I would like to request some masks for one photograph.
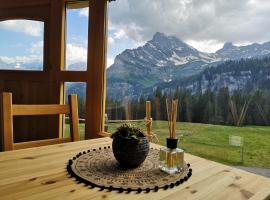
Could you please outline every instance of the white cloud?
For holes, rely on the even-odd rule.
[[[193,40],[190,40],[186,41],[186,43],[200,51],[204,52],[213,53],[222,48],[224,44],[221,42],[219,42],[215,40],[209,40],[197,41]]]
[[[108,57],[107,60],[107,68],[111,66],[114,62],[114,59],[112,59]]]
[[[69,66],[71,64],[78,62],[87,62],[87,48],[80,46],[76,44],[67,44],[66,47],[66,54],[67,66]]]
[[[42,49],[43,51],[43,43],[44,42],[40,41],[32,44],[30,49],[28,49],[29,55],[21,56],[11,56],[13,57],[7,56],[0,56],[0,60],[8,64],[12,64],[17,63],[22,64],[34,62],[42,62],[43,58]],[[79,45],[77,44],[67,44],[66,49],[67,66],[79,62],[87,62],[87,48]]]
[[[42,62],[43,58],[43,41],[38,41],[40,42],[32,43],[30,48],[26,50],[29,52],[29,55],[19,56],[0,56],[0,59],[4,62],[8,64],[15,63],[20,63],[22,64],[36,62]]]
[[[143,35],[142,37],[144,31],[142,27],[138,26],[137,24],[133,22],[126,24],[115,24],[112,22],[111,21],[108,29],[111,31],[113,31],[113,35],[115,39],[123,39],[128,38],[135,41],[136,42],[140,42],[144,41]]]
[[[84,8],[80,9],[79,13],[78,13],[80,17],[88,17],[89,15],[89,8]]]
[[[117,30],[115,26],[114,28],[114,26],[110,19],[108,19],[108,30],[111,31],[116,31]]]
[[[43,22],[38,21],[26,20],[8,20],[0,22],[0,29],[3,29],[16,32],[19,32],[36,37],[41,36],[42,36],[43,32],[44,25]]]
[[[108,44],[111,45],[115,44],[115,41],[113,37],[108,37]]]
[[[68,66],[75,63],[80,62],[87,62],[87,48],[85,47],[83,47],[77,44],[67,44],[66,48],[66,52],[67,66]],[[109,67],[114,63],[114,59],[113,59],[108,56],[107,59],[107,67]]]
[[[124,30],[125,36],[136,41],[144,42],[151,39],[155,32],[162,32],[168,35],[174,35],[185,41],[192,41],[201,49],[207,50],[209,52],[214,51],[222,43],[229,41],[235,43],[242,43],[242,41],[247,41],[244,43],[263,42],[268,41],[270,37],[270,32],[267,30],[270,25],[270,1],[266,0],[229,0],[225,1],[219,0],[165,0],[135,0],[120,0],[109,4],[109,30]],[[204,44],[208,48],[203,48]]]
[[[119,39],[127,38],[127,36],[125,30],[121,29],[117,31],[114,33],[114,38]]]
[[[40,42],[33,43],[31,44],[31,48],[29,50],[30,53],[39,54],[43,54],[43,43],[45,42],[41,41],[38,41]]]
[[[0,60],[1,60],[6,63],[9,64],[20,63],[24,64],[24,63],[41,62],[42,62],[43,56],[41,55],[30,55],[26,56],[15,56],[11,57],[5,56],[0,56]]]
[[[37,63],[42,63],[43,61],[43,41],[38,41],[40,42],[32,43],[29,49],[26,49],[26,51],[27,55],[13,56],[0,56],[0,60],[8,64],[15,64],[17,68],[18,66],[19,68],[20,64],[34,63],[39,62]],[[25,46],[21,44],[17,44],[15,45],[19,48],[25,48]]]

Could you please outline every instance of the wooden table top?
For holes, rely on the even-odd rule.
[[[100,192],[98,188],[92,189],[87,188],[84,184],[78,184],[74,178],[70,178],[66,171],[66,167],[67,161],[79,152],[93,148],[111,144],[111,138],[102,138],[100,139],[90,140],[26,149],[0,153],[0,200],[17,199],[37,200],[46,199],[85,199],[98,200],[102,199],[117,200],[145,200],[151,199],[155,200],[164,199],[169,200],[190,199],[215,199],[213,200],[222,199],[234,200],[249,199],[270,199],[270,179],[234,168],[188,154],[185,154],[185,160],[190,163],[193,170],[193,175],[188,181],[181,185],[172,189],[162,190],[155,192],[137,194],[136,192],[126,193],[118,193],[117,191],[109,192],[105,190]]]

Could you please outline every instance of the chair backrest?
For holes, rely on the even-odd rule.
[[[2,95],[2,127],[4,151],[19,149],[33,147],[48,145],[52,144],[56,144],[73,141],[80,141],[79,129],[78,110],[77,95],[69,95],[68,99],[70,104],[66,105],[53,104],[47,105],[24,105],[12,104],[12,93],[4,92]],[[13,116],[22,116],[45,115],[59,115],[62,114],[68,114],[70,119],[70,132],[71,138],[59,138],[42,140],[32,141],[28,142],[14,143],[13,136]]]

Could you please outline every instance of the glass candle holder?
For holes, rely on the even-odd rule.
[[[159,168],[163,171],[170,174],[177,173],[181,173],[179,172],[183,171],[184,157],[184,150],[177,148],[177,143],[178,139],[174,138],[167,138],[167,147],[162,147],[160,150],[160,163]]]

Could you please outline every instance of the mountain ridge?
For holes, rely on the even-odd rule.
[[[142,46],[135,49],[129,49],[116,56],[115,61],[107,70],[107,95],[117,98],[122,98],[127,95],[131,98],[138,96],[139,91],[145,88],[168,82],[185,78],[198,74],[207,68],[215,66],[228,60],[239,60],[243,58],[261,58],[270,55],[270,42],[259,44],[255,43],[250,45],[242,46],[236,46],[229,42],[225,43],[223,47],[214,53],[210,53],[202,52],[187,44],[175,36],[168,36],[163,33],[157,32],[152,39],[147,42]],[[118,89],[122,87],[122,91]]]
[[[228,88],[229,93],[233,93],[236,91],[242,91],[248,93],[258,90],[270,90],[270,57],[266,57],[264,58],[244,58],[240,60],[228,61],[224,62],[213,68],[208,68],[199,74],[185,79],[157,85],[153,87],[154,88],[148,88],[144,90],[144,94],[150,95],[153,89],[156,89],[158,87],[164,92],[168,93],[177,89],[182,88],[191,91],[192,94],[202,94],[209,91],[216,93],[223,88]]]

